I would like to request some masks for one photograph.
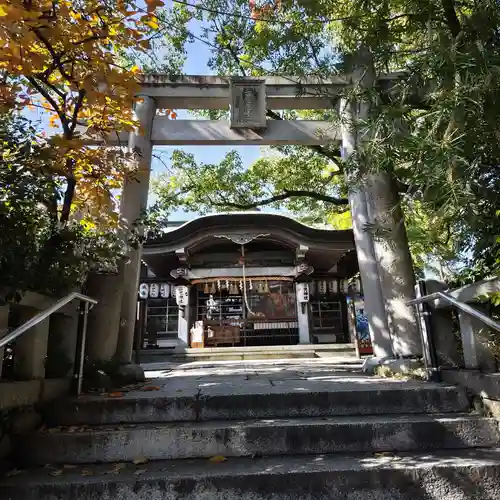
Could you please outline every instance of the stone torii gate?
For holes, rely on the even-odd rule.
[[[328,81],[290,77],[238,78],[211,76],[183,76],[149,75],[144,77],[135,110],[144,134],[133,133],[107,145],[128,143],[129,147],[139,153],[139,171],[136,179],[124,186],[121,204],[121,216],[130,222],[139,218],[147,203],[153,147],[161,145],[179,146],[206,145],[265,145],[290,144],[314,146],[335,144],[339,148],[344,159],[350,158],[368,137],[360,137],[356,124],[368,116],[368,103],[340,100],[341,126],[334,126],[331,122],[298,120],[292,121],[266,119],[267,110],[302,109],[326,109],[338,106],[338,97],[345,88],[376,85],[380,88],[389,88],[399,76],[394,74],[375,78],[365,68],[359,67],[349,74],[332,78]],[[420,340],[413,311],[404,303],[413,296],[414,279],[404,226],[396,221],[392,226],[400,233],[389,246],[377,240],[365,229],[367,224],[392,218],[399,209],[390,188],[391,179],[384,174],[364,176],[364,182],[351,190],[349,197],[360,273],[364,291],[365,311],[368,318],[375,356],[416,355],[421,353]],[[121,361],[129,362],[132,354],[141,253],[140,249],[131,252],[129,264],[125,265],[120,327],[117,343],[116,357]],[[157,109],[222,109],[231,111],[231,120],[173,120],[157,114]]]

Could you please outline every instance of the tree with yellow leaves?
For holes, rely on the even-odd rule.
[[[139,66],[126,62],[125,55],[131,51],[144,54],[149,48],[149,40],[159,28],[155,10],[163,5],[162,0],[148,0],[141,5],[131,0],[7,0],[0,7],[0,108],[7,108],[31,106],[41,108],[49,115],[50,123],[55,129],[52,138],[52,159],[51,166],[54,175],[62,179],[64,187],[63,200],[50,200],[49,209],[62,225],[67,223],[73,210],[81,210],[94,215],[111,214],[114,205],[111,193],[122,185],[124,176],[133,174],[133,163],[129,155],[118,149],[90,147],[81,134],[83,129],[87,137],[105,139],[115,132],[132,130],[135,126],[133,111],[134,95],[138,88]]]

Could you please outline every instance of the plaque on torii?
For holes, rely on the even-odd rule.
[[[262,129],[266,127],[266,86],[265,79],[232,77],[230,80],[230,91],[231,117],[230,128]]]

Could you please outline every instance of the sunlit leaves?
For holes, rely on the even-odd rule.
[[[475,264],[485,272],[495,268],[500,246],[496,240],[500,230],[500,221],[496,211],[499,204],[500,114],[500,5],[494,0],[450,1],[460,26],[459,36],[441,0],[342,0],[281,0],[207,0],[193,7],[181,7],[184,18],[180,17],[169,34],[176,42],[189,40],[189,24],[192,19],[203,20],[204,28],[196,41],[209,45],[212,55],[209,64],[218,74],[308,76],[312,74],[326,79],[336,72],[349,70],[349,54],[362,45],[371,50],[377,74],[403,70],[410,77],[399,84],[389,98],[377,91],[367,95],[357,89],[349,94],[372,100],[374,113],[362,126],[372,128],[374,139],[367,143],[362,154],[369,168],[391,170],[398,180],[408,220],[415,255],[438,253],[444,260],[473,255]],[[267,168],[252,167],[249,172],[230,171],[230,178],[246,187],[240,195],[234,187],[216,199],[254,199],[258,196],[272,194],[291,185],[302,186],[310,164],[295,156],[296,165],[278,163],[274,177]],[[311,220],[326,220],[327,214],[317,205],[308,207]],[[284,206],[303,214],[308,202],[294,202]],[[207,190],[224,187],[209,179],[208,173],[203,179]],[[317,190],[320,177],[312,174],[310,188]],[[260,178],[260,191],[253,192],[250,177],[257,186]],[[186,186],[181,175],[177,186]],[[200,166],[191,166],[197,174]],[[304,172],[298,176],[301,164]],[[283,149],[285,155],[294,153]]]
[[[109,192],[119,186],[125,169],[130,168],[119,150],[113,150],[111,154],[97,151],[75,141],[83,124],[89,137],[104,138],[117,131],[130,131],[137,125],[132,112],[141,70],[139,61],[129,64],[122,57],[128,52],[145,54],[149,50],[152,31],[158,30],[157,8],[164,6],[162,0],[150,0],[145,4],[131,0],[102,1],[96,0],[60,0],[56,2],[37,0],[27,3],[21,0],[8,0],[2,4],[0,30],[0,73],[6,77],[0,92],[0,108],[7,108],[32,106],[47,113],[49,126],[53,128],[52,141],[55,148],[57,174],[68,180],[68,186],[76,180],[76,191],[65,197],[65,205],[61,211],[62,222],[66,222],[73,202],[76,207],[94,205],[97,213],[104,204],[111,205]]]

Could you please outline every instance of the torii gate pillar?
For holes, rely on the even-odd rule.
[[[135,113],[142,129],[130,135],[129,144],[129,149],[138,155],[138,168],[134,178],[125,181],[120,204],[120,215],[130,226],[142,216],[147,206],[153,147],[152,138],[153,125],[156,112],[156,106],[154,98],[146,96],[139,96],[141,100],[136,103]],[[115,358],[119,361],[127,363],[131,361],[134,341],[134,334],[136,315],[138,285],[139,281],[142,247],[129,251],[129,261],[124,265],[123,278],[123,291],[121,303],[121,313],[117,347]]]

